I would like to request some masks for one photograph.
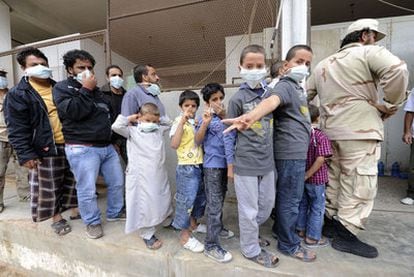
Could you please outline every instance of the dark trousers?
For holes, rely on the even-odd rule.
[[[300,245],[300,240],[295,230],[299,212],[299,207],[304,190],[304,183],[306,160],[276,160],[276,167],[278,175],[277,188],[276,211],[277,223],[278,248],[282,253],[289,254],[294,254]]]
[[[225,197],[227,190],[227,168],[204,168],[204,181],[207,204],[206,208],[207,214],[207,233],[205,241],[205,248],[208,250],[217,245],[219,245],[219,235],[223,227],[222,219],[223,211],[223,206]]]

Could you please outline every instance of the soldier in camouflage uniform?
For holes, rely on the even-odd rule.
[[[377,164],[380,154],[379,142],[384,140],[383,119],[395,113],[397,105],[405,100],[408,81],[408,73],[406,64],[383,47],[374,44],[386,35],[378,31],[378,21],[371,19],[360,19],[351,24],[338,52],[321,61],[316,67],[307,84],[309,101],[318,94],[321,105],[321,128],[328,136],[332,143],[333,156],[329,166],[329,182],[326,192],[326,213],[324,231],[324,235],[333,237],[332,247],[338,250],[373,259],[379,255],[376,248],[359,240],[356,236],[363,227],[372,210],[377,190]],[[384,104],[379,104],[378,87],[384,91]]]

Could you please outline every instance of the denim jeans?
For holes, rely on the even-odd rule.
[[[278,248],[282,253],[289,254],[294,254],[300,245],[300,240],[295,231],[298,217],[300,200],[301,201],[304,189],[304,183],[306,160],[276,160],[276,168],[278,173],[276,206],[277,224]]]
[[[219,244],[219,235],[223,227],[222,219],[223,211],[223,206],[225,197],[227,190],[227,168],[204,168],[204,181],[205,191],[207,203],[206,209],[207,213],[207,233],[205,241],[205,248],[208,250]]]
[[[107,218],[114,218],[118,216],[123,206],[123,198],[124,178],[118,154],[112,145],[104,147],[96,147],[81,145],[66,145],[65,148],[66,155],[77,183],[76,184],[78,203],[81,216],[83,221],[87,225],[101,224],[100,214],[101,215],[97,202],[96,195],[96,180],[99,173],[102,175],[107,186]]]
[[[299,208],[299,213],[298,220],[296,228],[299,231],[305,231],[307,237],[314,240],[320,240],[322,230],[325,207],[325,184],[317,184],[305,183],[305,188],[301,202]]]
[[[191,216],[197,219],[201,218],[204,214],[206,200],[202,177],[202,165],[178,165],[176,169],[176,208],[175,217],[172,226],[178,229],[188,229],[190,226],[190,216]]]

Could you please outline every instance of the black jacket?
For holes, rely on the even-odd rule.
[[[27,78],[23,77],[18,84],[9,91],[6,97],[4,106],[5,108],[4,113],[7,126],[9,141],[12,146],[16,151],[19,162],[21,165],[30,160],[37,159],[44,157],[57,155],[57,152],[54,140],[52,128],[49,119],[46,105],[41,97],[30,84]],[[53,86],[55,82],[50,80]]]
[[[111,110],[110,103],[105,100],[101,91],[97,87],[92,91],[85,88],[77,81],[72,78],[74,77],[70,77],[65,80],[57,83],[53,89],[53,96],[58,112],[59,117],[61,121],[63,134],[65,138],[65,143],[70,144],[90,144],[96,146],[103,146],[111,144]]]

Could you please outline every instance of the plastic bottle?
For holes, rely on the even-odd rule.
[[[392,165],[391,170],[391,176],[395,177],[399,177],[400,175],[400,167],[398,162],[394,162]]]
[[[377,166],[378,168],[378,176],[384,176],[385,166],[383,162],[381,161],[379,161]]]

